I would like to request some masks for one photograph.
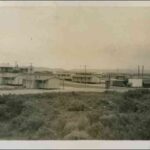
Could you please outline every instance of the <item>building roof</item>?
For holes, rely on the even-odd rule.
[[[44,75],[42,76],[47,75],[52,75],[54,73],[50,71],[37,71],[32,74],[39,75]]]
[[[27,77],[26,80],[30,80],[34,81],[32,80],[39,81],[44,81],[56,78],[59,79],[58,77],[52,75],[50,76],[36,76],[38,77],[34,76],[32,79],[30,75],[28,79]]]
[[[80,77],[85,78],[91,78],[93,76],[89,75],[75,75],[71,76],[73,77],[82,78]]]
[[[55,76],[50,76],[52,77],[45,77],[34,79],[37,80],[42,80],[42,81],[46,80],[50,80],[56,78],[54,79],[59,79],[59,78]]]

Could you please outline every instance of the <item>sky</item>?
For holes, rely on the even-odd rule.
[[[0,7],[0,63],[5,63],[9,62],[11,65],[18,61],[18,64],[27,65],[31,63],[35,66],[40,66],[52,68],[62,68],[66,69],[81,68],[86,64],[88,68],[105,69],[126,69],[137,68],[138,65],[144,65],[148,70],[150,67],[150,7],[104,7],[100,6],[96,7],[92,6],[60,6],[56,7],[51,6],[31,7],[11,7]]]

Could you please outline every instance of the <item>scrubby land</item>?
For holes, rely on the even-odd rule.
[[[55,140],[62,139],[60,140],[86,139],[121,140],[125,139],[130,140],[134,139],[138,140],[141,139],[143,140],[150,139],[150,90],[135,90],[133,91],[129,91],[125,93],[110,92],[98,93],[86,93],[82,92],[62,93],[53,93],[30,95],[8,95],[0,96],[0,139],[17,139],[21,140],[25,139],[44,140]]]

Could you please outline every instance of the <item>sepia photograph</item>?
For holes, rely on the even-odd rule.
[[[100,5],[93,2],[77,2],[73,4],[70,2],[56,2],[52,1],[47,3],[27,2],[1,2],[0,5],[0,140],[29,140],[59,140],[63,141],[100,140],[150,140],[150,2],[148,7],[141,6],[115,5]]]

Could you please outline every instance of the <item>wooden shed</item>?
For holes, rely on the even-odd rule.
[[[112,86],[124,87],[127,86],[128,81],[127,80],[115,79],[117,80],[112,80]]]
[[[138,79],[134,78],[130,78],[132,79],[128,79],[128,84],[132,87],[138,88],[143,87],[143,79],[136,78]]]
[[[33,78],[33,75],[31,78],[29,77],[25,79],[24,79],[23,83],[23,87],[27,88],[36,89],[58,89],[60,86],[60,79],[58,79],[58,78],[54,76],[48,77],[43,77],[41,76],[37,78],[35,78],[37,77]]]
[[[100,78],[92,73],[77,73],[73,75],[72,76],[72,81],[75,82],[82,83],[86,83],[84,82],[91,84],[99,84],[100,82]]]
[[[143,87],[146,88],[150,88],[150,79],[144,79],[143,82]]]

